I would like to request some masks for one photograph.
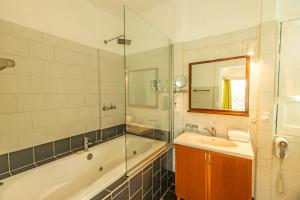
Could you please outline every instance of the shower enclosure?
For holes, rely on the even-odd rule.
[[[126,148],[127,172],[129,172],[148,158],[149,154],[135,161],[132,160],[141,152],[136,151],[137,147],[128,143],[127,139],[133,135],[138,137],[141,141],[147,139],[152,146],[156,146],[152,153],[156,153],[168,144],[171,140],[171,89],[171,43],[170,39],[156,29],[150,24],[126,7],[124,7],[124,32],[125,40],[132,41],[124,44],[125,81],[126,88],[125,99]]]
[[[52,6],[51,0],[40,3],[35,2],[35,6],[41,9],[40,13],[31,12],[32,7],[28,5],[21,6],[36,19],[47,21],[47,26],[43,26],[32,18],[24,21],[27,12],[20,12],[18,16],[6,12],[0,20],[0,181],[0,199],[14,199],[14,195],[19,195],[27,199],[49,199],[54,195],[66,195],[63,199],[69,198],[70,192],[62,194],[57,191],[47,194],[47,188],[74,189],[96,192],[101,187],[87,188],[97,182],[102,187],[106,187],[121,176],[128,175],[140,166],[161,153],[166,150],[172,139],[171,130],[171,97],[172,91],[171,40],[140,16],[124,6],[122,15],[114,16],[98,8],[97,1],[82,1],[63,7]],[[37,178],[36,173],[48,175],[45,165],[52,162],[52,175],[48,176],[45,185],[40,185],[39,194],[29,190],[25,193],[6,193],[21,179],[27,182]],[[63,166],[72,169],[59,179],[49,181]],[[13,8],[14,12],[18,13],[17,4],[8,2],[0,8],[6,11]],[[87,182],[71,181],[70,185],[58,187],[63,181],[81,179],[83,174],[88,175],[82,178]],[[49,12],[57,12],[57,18],[49,18]],[[70,9],[68,13],[69,17],[64,17],[65,9]],[[22,179],[25,171],[32,174]],[[89,169],[89,172],[77,172],[81,169]],[[69,28],[61,28],[65,24],[69,24]],[[99,29],[98,26],[105,26],[106,29]],[[95,20],[93,24],[89,23],[91,19]],[[88,173],[96,173],[89,177]],[[83,18],[80,13],[85,13]]]

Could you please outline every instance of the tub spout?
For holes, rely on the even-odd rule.
[[[84,137],[84,152],[88,152],[89,148],[89,144],[93,144],[90,142],[92,140],[88,137]]]

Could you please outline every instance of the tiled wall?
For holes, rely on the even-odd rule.
[[[300,199],[300,195],[299,191],[300,185],[300,170],[299,166],[300,162],[299,158],[300,148],[300,137],[292,137],[288,138],[289,144],[289,158],[283,162],[283,167],[285,190],[285,194],[280,194],[276,192],[276,183],[280,165],[280,161],[274,156],[273,147],[273,141],[275,125],[275,108],[273,107],[276,102],[276,88],[275,81],[277,65],[278,61],[277,62],[279,39],[279,25],[278,21],[271,21],[262,24],[260,28],[260,33],[261,37],[260,44],[260,64],[258,82],[260,87],[258,88],[257,113],[258,111],[257,132],[257,178],[256,182],[257,194],[256,193],[257,200],[296,200]],[[259,116],[262,116],[263,112],[271,112],[271,117],[269,121],[260,120]]]
[[[256,47],[258,42],[258,27],[255,27],[243,30],[201,39],[184,43],[179,43],[174,46],[174,76],[184,75],[188,78],[188,64],[192,62],[221,58],[244,55],[246,55],[248,50],[248,46]],[[248,129],[250,129],[251,134],[255,135],[255,123],[254,125],[250,122],[256,118],[256,103],[257,93],[256,89],[257,85],[256,77],[256,65],[252,64],[257,60],[258,53],[255,48],[254,56],[251,56],[250,77],[250,108],[249,117],[229,116],[208,114],[194,113],[187,112],[188,108],[188,93],[176,93],[174,97],[175,105],[174,111],[175,123],[175,136],[181,133],[186,123],[193,124],[197,124],[200,129],[206,126],[215,126],[217,130],[217,135],[220,136],[225,137],[229,127]],[[188,89],[187,85],[184,89]]]
[[[278,28],[279,26],[277,21],[270,21],[262,24],[258,27],[194,41],[176,44],[174,49],[175,54],[174,67],[175,77],[182,74],[187,75],[188,69],[187,64],[192,61],[197,61],[215,58],[246,54],[248,44],[256,44],[256,51],[254,56],[251,56],[251,61],[256,64],[251,64],[250,85],[250,117],[239,117],[191,113],[186,113],[188,100],[187,94],[176,94],[174,98],[176,104],[174,112],[175,122],[175,134],[179,134],[183,129],[185,123],[198,124],[199,127],[214,125],[217,129],[218,136],[226,136],[226,130],[230,127],[249,129],[252,136],[253,147],[256,152],[255,179],[255,199],[260,200],[277,200],[282,199],[297,200],[300,198],[299,193],[300,180],[299,161],[298,157],[300,142],[299,137],[289,138],[290,149],[289,154],[289,159],[285,161],[283,165],[286,193],[282,195],[276,192],[276,181],[279,168],[279,160],[273,156],[273,141],[275,125],[274,122],[275,86],[275,81],[277,65],[278,41]],[[262,116],[267,113],[271,116],[269,120],[265,120]]]
[[[75,135],[92,131],[99,129],[99,108],[98,103],[99,99],[98,95],[99,87],[99,72],[97,50],[80,44],[8,22],[0,20],[0,57],[5,57],[14,59],[17,65],[13,68],[7,69],[0,71],[0,154],[17,150]]]
[[[254,47],[254,55],[251,57],[250,74],[249,117],[208,114],[196,113],[187,112],[188,108],[188,93],[176,93],[174,96],[175,105],[174,110],[174,133],[175,137],[182,132],[186,124],[194,124],[198,125],[199,129],[203,129],[206,126],[214,126],[217,131],[217,136],[226,137],[228,128],[238,128],[248,130],[251,135],[254,149],[255,149],[256,137],[257,102],[258,94],[258,89],[257,80],[259,76],[257,70],[257,65],[259,53],[258,49],[259,37],[259,26],[247,29],[210,37],[184,43],[179,43],[174,46],[174,76],[184,75],[188,78],[188,64],[192,62],[243,55],[247,55],[250,46]],[[182,89],[187,90],[188,86]]]
[[[105,128],[125,123],[125,82],[124,61],[123,56],[119,55],[103,50],[99,50],[100,76],[100,105],[101,127]],[[102,110],[104,106],[111,109],[106,110]],[[115,108],[109,108],[112,106],[115,106]]]
[[[158,108],[146,108],[137,106],[133,106],[127,105],[126,115],[132,117],[132,122],[140,124],[143,126],[150,126],[157,129],[168,131],[170,130],[170,123],[169,125],[170,117],[170,101],[169,85],[170,77],[170,69],[171,61],[170,59],[171,47],[167,46],[156,49],[133,54],[126,56],[126,64],[127,70],[137,70],[142,69],[157,68],[158,72],[158,79],[161,83],[160,91],[158,93]]]
[[[139,136],[153,139],[167,142],[168,143],[169,143],[171,138],[170,137],[170,131],[166,131],[152,128],[141,126],[132,125],[127,123],[126,126],[126,133],[129,134],[137,135]]]
[[[272,170],[273,144],[273,110],[275,91],[275,77],[276,69],[277,37],[278,25],[276,21],[270,22],[261,24],[259,31],[260,31],[260,47],[259,66],[257,79],[258,83],[257,92],[258,92],[257,101],[257,114],[258,118],[257,125],[257,134],[256,138],[257,144],[257,150],[256,157],[257,155],[256,176],[256,200],[271,200]],[[270,117],[271,117],[269,121],[261,120],[262,112],[270,112]]]
[[[89,147],[97,145],[115,138],[120,136],[124,134],[124,124],[100,130],[93,131],[83,134],[81,134],[54,141],[36,146],[0,155],[0,180],[23,172],[45,164],[51,162],[69,155],[83,149],[84,143],[84,137],[89,137]]]
[[[154,160],[148,165],[140,171],[135,175],[128,178],[124,177],[121,178],[112,184],[93,198],[90,200],[130,200],[159,200],[162,196],[174,182],[174,173],[170,170],[172,167],[172,151],[171,149]]]

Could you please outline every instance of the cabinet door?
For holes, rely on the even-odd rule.
[[[206,152],[199,149],[189,147],[180,145],[176,145],[175,149],[176,151],[176,174],[175,172],[176,178],[176,194],[178,198],[182,198],[186,200],[207,200],[207,173],[206,169],[205,156]]]
[[[252,161],[250,160],[235,157],[216,153],[209,153],[208,169],[208,200],[251,200],[252,196]]]

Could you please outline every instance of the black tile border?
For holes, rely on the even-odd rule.
[[[104,129],[101,129],[65,138],[43,144],[36,146],[0,155],[0,180],[2,180],[21,173],[65,157],[71,155],[75,153],[79,150],[82,150],[84,145],[82,139],[83,138],[88,136],[91,140],[91,144],[88,146],[90,147],[104,143],[120,136],[124,135],[125,131],[125,124],[119,125]],[[162,178],[165,174],[161,173],[170,171],[162,167],[168,167],[168,163],[173,163],[169,160],[162,164],[163,159],[172,158],[170,151],[169,153],[165,153],[160,157],[144,168],[147,172],[151,167],[152,172],[152,176],[156,175],[157,171],[159,171],[161,179],[160,182],[160,197],[168,187],[168,181],[170,182],[172,180],[168,175],[164,177],[166,180],[166,184],[163,188],[162,182],[163,182]],[[154,132],[162,132],[165,134],[169,135],[169,132],[156,130],[153,129],[153,137],[147,137],[152,139],[159,139],[155,136]],[[110,194],[109,198],[107,195],[103,199],[114,199],[120,194],[114,194],[117,196],[112,196],[112,191],[106,190]],[[156,194],[152,194],[153,197],[158,197],[157,191],[152,191]],[[133,197],[130,193],[130,187],[127,182],[129,194]],[[158,159],[160,164],[160,169],[158,169]],[[133,134],[135,135],[145,137],[145,136],[138,134]],[[125,190],[125,186],[122,191]],[[72,143],[72,138],[73,140],[73,146]]]
[[[144,200],[151,199],[158,200],[164,196],[175,185],[173,177],[175,177],[170,164],[173,162],[173,150],[171,146],[167,150],[156,157],[152,159],[151,163],[150,163],[130,177],[122,177],[113,183],[90,200],[108,200],[106,199],[119,200],[121,196],[123,200]],[[148,185],[148,191],[143,191],[144,185],[144,180],[147,178],[146,182],[151,182],[151,185]],[[160,173],[164,170],[164,174]],[[157,185],[153,185],[154,182]],[[154,175],[153,170],[155,173]]]
[[[88,146],[91,147],[100,144],[118,137],[123,135],[125,131],[125,124],[115,126],[105,129],[101,129],[73,136],[50,142],[36,146],[0,155],[0,180],[2,180],[15,175],[29,170],[56,160],[67,156],[71,155],[77,151],[83,149],[83,138],[88,136],[91,140],[91,144]],[[105,140],[102,139],[105,134]],[[109,135],[107,133],[109,129]]]
[[[139,136],[156,140],[163,141],[169,143],[170,143],[170,131],[161,130],[152,128],[145,128],[147,127],[133,125],[127,124],[125,128],[126,133],[129,134],[135,135]]]

